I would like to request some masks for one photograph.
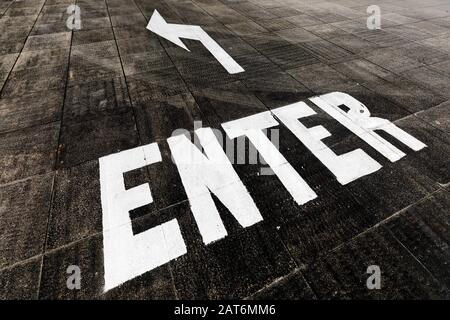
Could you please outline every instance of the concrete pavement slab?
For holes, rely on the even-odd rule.
[[[319,94],[322,93],[336,91],[345,91],[349,88],[357,85],[357,82],[347,77],[324,63],[318,63],[288,70],[289,75],[290,74],[300,82],[315,93]],[[323,77],[322,74],[327,74],[327,77]]]
[[[278,72],[274,72],[269,75],[264,75],[252,77],[243,80],[244,85],[259,99],[264,103],[267,108],[269,109],[286,105],[300,101],[305,99],[311,95],[311,91],[298,81],[296,81],[289,73],[280,71]]]
[[[398,74],[409,70],[418,68],[423,66],[420,62],[412,58],[406,57],[399,54],[400,50],[388,48],[377,50],[372,54],[365,56],[365,59],[379,66],[382,66],[392,72]]]
[[[14,67],[13,71],[18,71],[30,68],[52,67],[63,66],[67,66],[68,62],[69,54],[69,48],[63,48],[61,49],[54,49],[38,50],[22,52],[19,57]]]
[[[267,32],[268,31],[261,26],[254,22],[240,22],[242,23],[230,24],[226,25],[227,28],[231,30],[238,35],[246,35],[250,34]]]
[[[314,263],[304,274],[319,298],[338,299],[361,297],[368,299],[418,299],[443,298],[448,297],[448,291],[406,250],[391,236],[385,230],[374,230],[362,235],[350,243],[337,249],[328,256]],[[384,275],[385,282],[382,281],[381,285],[384,290],[367,290],[366,280],[370,274],[365,273],[369,265],[379,265]],[[407,267],[398,269],[399,265]]]
[[[50,201],[53,183],[53,173],[35,176],[21,181],[6,185],[0,186],[2,193],[0,218],[1,216],[1,229],[2,239],[0,249],[1,255],[0,268],[3,269],[16,263],[33,257],[42,254],[44,249],[45,244]]]
[[[319,41],[313,41],[301,44],[301,46],[307,49],[313,53],[313,55],[317,57],[322,61],[326,62],[327,64],[331,64],[350,60],[354,57],[353,53],[338,46],[328,41],[321,40]]]
[[[404,72],[402,75],[418,83],[423,86],[427,87],[434,91],[439,93],[445,97],[450,98],[450,77],[441,74],[430,69],[426,67],[421,67]]]
[[[49,66],[33,69],[31,73],[29,69],[25,69],[11,72],[9,77],[3,88],[2,97],[15,97],[27,94],[50,90],[64,89],[67,72],[67,65],[59,65],[57,66]]]
[[[450,282],[450,276],[446,267],[449,263],[450,257],[448,252],[449,234],[448,226],[445,221],[448,221],[448,209],[450,198],[450,194],[446,191],[440,190],[435,193],[426,199],[408,208],[391,219],[385,225],[399,241],[404,244],[409,251],[438,279],[444,284],[448,286]]]
[[[291,22],[290,22],[283,18],[278,18],[276,19],[262,20],[258,21],[258,24],[268,31],[277,31],[293,28],[296,26]]]
[[[53,188],[53,196],[52,205],[49,218],[46,250],[52,250],[57,248],[89,237],[101,231],[101,204],[99,195],[98,162],[94,160],[79,165],[74,167],[63,169],[56,172]]]
[[[274,231],[257,226],[230,235],[226,238],[207,247],[203,246],[195,224],[191,222],[192,217],[188,212],[186,206],[180,205],[172,209],[172,214],[177,214],[184,237],[188,246],[188,253],[175,261],[171,265],[175,283],[179,298],[188,299],[198,297],[211,298],[209,299],[246,297],[254,293],[262,286],[290,273],[296,266],[287,253],[281,241],[276,235]],[[191,277],[184,276],[191,273]],[[221,208],[221,212],[226,213]],[[226,269],[226,273],[221,271]],[[238,227],[234,226],[233,230]]]
[[[299,270],[293,272],[288,276],[277,279],[272,283],[267,286],[249,297],[249,299],[256,300],[266,300],[270,299],[277,300],[304,300],[302,299],[311,300],[316,299],[314,294]]]
[[[10,72],[11,71],[18,56],[18,54],[7,54],[9,55],[4,55],[0,56],[0,91],[3,86]]]
[[[0,162],[4,168],[0,175],[0,183],[5,183],[24,178],[34,175],[49,172],[53,170],[56,157],[57,144],[59,131],[59,123],[54,123],[45,124],[40,126],[27,128],[22,130],[5,133],[0,135]],[[41,133],[38,135],[35,134],[37,129]]]
[[[310,51],[299,45],[290,44],[286,46],[269,49],[262,52],[266,55],[269,56],[272,61],[284,70],[315,63],[319,61]]]
[[[449,138],[447,134],[427,123],[426,120],[421,118],[420,113],[415,117],[407,117],[396,121],[397,124],[427,144],[427,152],[417,153],[413,155],[404,161],[407,164],[415,168],[423,174],[421,175],[425,175],[442,185],[448,184],[450,180],[449,173],[449,162],[448,155],[450,151]],[[428,110],[424,111],[426,115]]]
[[[405,108],[411,112],[415,112],[433,107],[441,103],[447,99],[440,93],[432,92],[412,81],[403,77],[397,77],[389,76],[385,82],[381,82],[380,84],[375,86],[372,90],[398,104]]]
[[[116,78],[110,78],[100,79],[95,81],[75,84],[67,88],[64,104],[64,116],[63,120],[65,124],[82,122],[108,115],[115,115],[125,113],[130,110],[130,100],[124,78],[118,77]]]
[[[295,44],[312,41],[319,40],[317,36],[302,28],[292,28],[294,29],[281,30],[274,33],[276,34],[287,41],[293,44]]]
[[[449,54],[442,52],[431,47],[430,47],[414,42],[399,46],[398,48],[403,56],[418,60],[417,61],[426,65],[430,65],[450,60]]]
[[[52,122],[56,122],[60,120],[63,103],[63,98],[60,90],[56,90],[52,91],[42,92],[28,94],[17,97],[7,98],[0,99],[0,116],[4,119],[0,124],[0,132],[5,132],[23,129],[29,127],[36,126]]]
[[[30,36],[24,46],[23,50],[24,52],[28,51],[43,50],[48,49],[67,48],[70,46],[71,36],[71,32],[63,32],[61,33],[49,34]]]
[[[75,32],[73,35],[73,41],[72,46],[80,45],[97,42],[107,41],[114,40],[114,36],[113,32],[111,28],[100,28],[102,29],[80,30],[79,32]]]
[[[58,164],[59,167],[70,167],[75,165],[81,163],[96,159],[103,156],[123,150],[129,149],[137,146],[139,142],[133,115],[131,111],[126,113],[115,115],[109,115],[83,122],[71,123],[64,123],[61,129]]]
[[[26,299],[30,300],[37,299],[39,287],[39,271],[41,267],[42,257],[38,257],[16,265],[0,270],[0,296],[2,300],[15,300]]]
[[[450,134],[450,116],[448,112],[450,109],[450,102],[446,101],[434,107],[421,112],[417,113],[417,116],[425,121],[430,124],[439,128],[445,132]]]

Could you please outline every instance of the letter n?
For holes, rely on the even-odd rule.
[[[249,227],[263,219],[253,200],[229,161],[219,142],[210,128],[203,128],[195,131],[204,150],[205,155],[184,135],[172,137],[167,140],[184,186],[190,202],[191,209],[205,244],[207,244],[225,237],[227,233],[210,193],[212,192],[225,206],[243,227]]]

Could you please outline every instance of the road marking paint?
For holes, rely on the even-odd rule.
[[[167,23],[157,10],[155,10],[147,26],[147,29],[170,41],[188,51],[190,51],[185,45],[180,38],[183,38],[200,41],[229,73],[232,74],[240,73],[245,71],[219,44],[215,41],[199,26],[175,24],[171,24]]]
[[[107,291],[123,283],[172,260],[186,253],[186,247],[179,228],[178,221],[174,219],[139,234],[133,235],[132,226],[129,211],[154,202],[148,184],[144,184],[125,191],[123,173],[143,167],[161,161],[161,156],[157,143],[147,145],[99,158],[102,212],[103,210],[103,232],[105,281],[104,290]]]
[[[221,125],[231,140],[241,136],[246,136],[250,141],[285,187],[293,197],[297,204],[302,205],[317,197],[316,193],[312,190],[302,177],[298,173],[287,161],[284,157],[266,136],[262,130],[278,125],[278,123],[273,117],[269,111],[221,124]]]
[[[210,192],[214,193],[242,226],[247,227],[263,220],[263,219],[253,200],[229,161],[219,142],[210,128],[203,128],[195,131],[206,156],[184,135],[171,137],[167,140],[174,160],[176,164],[184,187],[190,202],[191,209],[205,244],[213,242],[227,236],[227,232],[211,196]]]
[[[371,146],[392,162],[397,161],[406,155],[403,152],[373,131],[377,130],[382,130],[394,137],[415,151],[423,149],[426,145],[401,129],[386,119],[371,117],[370,112],[366,106],[348,94],[340,92],[334,92],[316,97],[310,98],[311,101]],[[338,107],[343,104],[350,109],[346,112]]]
[[[300,123],[298,119],[316,114],[316,112],[303,102],[293,104],[272,110],[276,117],[315,155],[336,177],[339,182],[344,185],[361,177],[379,170],[382,166],[363,151],[364,150],[358,149],[338,156],[321,141],[332,135],[322,126],[316,126],[309,129]]]

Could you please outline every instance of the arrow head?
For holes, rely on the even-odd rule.
[[[172,25],[167,23],[163,17],[161,16],[157,10],[155,10],[147,26],[147,29],[170,41],[188,51],[190,51],[181,40],[179,36],[176,35],[177,29],[172,26]]]

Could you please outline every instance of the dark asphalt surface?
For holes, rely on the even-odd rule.
[[[287,299],[406,299],[450,298],[450,0],[333,0],[327,1],[279,0],[0,0],[0,299],[193,299],[264,298]],[[374,116],[387,119],[429,146],[417,153],[386,135],[382,135],[407,155],[393,164],[322,111],[308,121],[308,126],[323,124],[333,135],[323,141],[338,154],[361,148],[382,165],[383,169],[343,186],[311,152],[284,127],[280,125],[280,151],[317,194],[317,198],[302,206],[297,205],[275,175],[258,175],[261,165],[233,165],[265,220],[244,230],[219,201],[215,201],[228,231],[228,237],[204,246],[166,140],[176,128],[194,129],[194,121],[202,121],[204,127],[221,128],[219,124],[334,91],[344,91],[364,103]],[[158,143],[164,161],[124,175],[127,188],[150,182],[155,202],[131,214],[135,234],[177,217],[188,253],[104,293],[103,240],[98,158],[152,142]],[[183,40],[190,53],[144,28],[156,8],[169,23],[199,25],[247,71],[231,76],[198,41]],[[68,5],[76,3],[81,9],[82,30],[71,31],[66,27]],[[368,291],[366,268],[378,264],[382,273],[382,289]],[[366,8],[372,4],[381,6],[381,30],[368,30]],[[66,268],[78,264],[82,277],[80,290],[68,290]]]

